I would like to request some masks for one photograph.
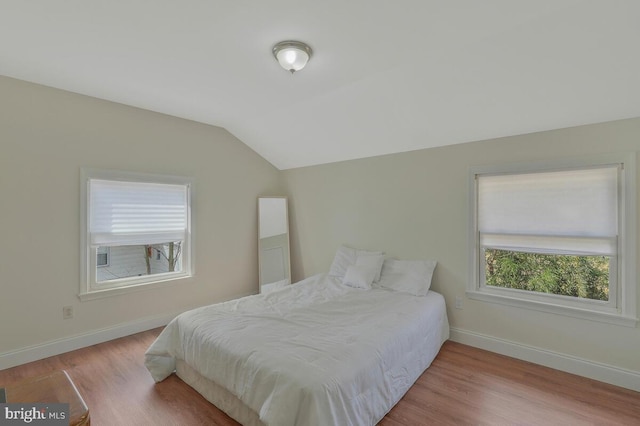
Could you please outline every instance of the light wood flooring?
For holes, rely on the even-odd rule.
[[[416,425],[640,425],[640,393],[587,379],[452,342],[446,342],[432,365],[379,424],[385,426]],[[162,329],[160,328],[5,370],[0,371],[0,387],[34,376],[60,369],[67,371],[90,408],[91,422],[93,426],[146,425],[238,425],[234,421],[217,409],[174,375],[155,385],[143,364],[143,354]]]

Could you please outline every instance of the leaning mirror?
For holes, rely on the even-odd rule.
[[[290,254],[287,197],[259,197],[258,202],[258,211],[259,239],[258,243],[259,253],[259,281],[261,293],[286,285],[290,283]]]

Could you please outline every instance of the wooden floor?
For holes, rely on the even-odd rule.
[[[416,425],[640,425],[640,393],[620,388],[447,341],[431,366],[381,422],[382,426]],[[214,407],[174,375],[155,385],[143,364],[143,353],[162,329],[156,329],[5,370],[0,371],[0,387],[34,376],[60,369],[67,371],[88,404],[93,426],[142,425],[238,425],[234,421]]]

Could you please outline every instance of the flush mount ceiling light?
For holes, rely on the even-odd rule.
[[[311,57],[312,53],[312,49],[304,43],[297,41],[282,41],[275,45],[272,50],[274,56],[282,67],[293,74],[295,72],[304,68]]]

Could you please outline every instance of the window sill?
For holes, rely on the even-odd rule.
[[[471,299],[492,303],[495,303],[527,309],[567,316],[594,321],[635,328],[638,322],[637,318],[620,315],[604,312],[595,311],[574,307],[536,301],[519,298],[493,294],[479,291],[473,291],[467,290],[466,295]]]
[[[132,293],[142,291],[167,287],[179,284],[182,284],[183,279],[191,278],[193,275],[183,275],[185,276],[173,277],[168,279],[131,285],[84,292],[79,293],[78,296],[81,301],[86,301]]]

